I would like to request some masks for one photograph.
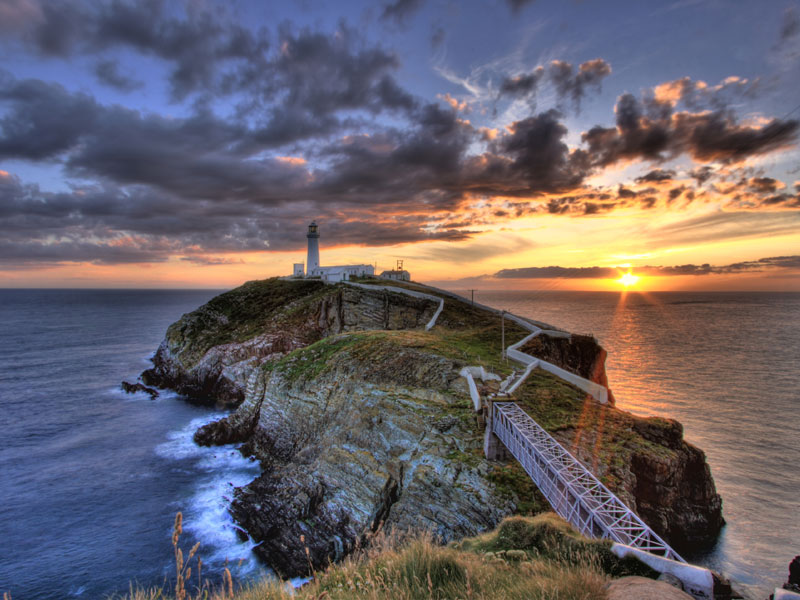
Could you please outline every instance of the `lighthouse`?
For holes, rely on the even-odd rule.
[[[313,221],[308,227],[307,240],[308,238],[308,246],[306,266],[306,276],[315,276],[319,275],[320,260],[319,255],[319,238],[318,227],[315,221]]]
[[[375,269],[372,265],[360,264],[352,265],[330,266],[320,267],[319,240],[320,236],[316,222],[312,221],[308,227],[307,238],[308,242],[307,259],[305,271],[302,263],[294,263],[292,278],[311,278],[320,279],[326,282],[348,281],[352,278],[373,277]]]

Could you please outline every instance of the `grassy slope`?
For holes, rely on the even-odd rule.
[[[182,347],[179,355],[185,366],[192,367],[212,346],[245,341],[269,330],[288,329],[307,318],[307,309],[334,290],[319,281],[289,281],[273,278],[248,282],[239,287],[215,297],[203,306],[187,315],[169,327],[166,337],[170,344]]]
[[[433,544],[428,535],[420,535],[403,540],[395,536],[379,534],[371,542],[368,549],[328,568],[307,585],[293,592],[277,582],[263,582],[248,586],[229,595],[220,590],[210,594],[211,599],[230,598],[234,600],[321,600],[370,599],[374,600],[451,599],[601,600],[606,597],[604,588],[610,577],[637,575],[652,577],[656,574],[638,561],[617,559],[610,551],[610,542],[587,540],[576,533],[562,520],[551,513],[532,518],[515,517],[506,520],[493,532],[444,547]],[[126,597],[132,600],[151,600],[170,597],[161,590],[138,590]],[[196,597],[206,597],[201,590]]]
[[[566,430],[574,430],[576,444],[582,436],[588,436],[593,446],[592,470],[598,472],[597,465],[624,467],[633,453],[642,452],[663,456],[670,456],[672,451],[641,436],[634,428],[634,422],[644,420],[609,406],[599,404],[577,388],[547,372],[536,369],[515,393],[516,399],[520,405],[538,424],[551,433]],[[618,482],[611,468],[600,479],[613,488]],[[651,427],[671,427],[668,422],[658,418],[650,418],[646,420]]]

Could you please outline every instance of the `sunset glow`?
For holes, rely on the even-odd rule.
[[[328,265],[367,263],[386,270],[403,258],[414,279],[455,288],[612,290],[622,286],[648,290],[717,289],[800,290],[800,183],[796,171],[800,121],[792,103],[800,44],[800,12],[790,7],[742,5],[733,16],[723,5],[634,3],[626,8],[629,21],[657,22],[672,43],[655,47],[647,26],[634,31],[601,5],[508,1],[446,5],[420,0],[340,3],[335,10],[299,9],[296,3],[189,3],[81,2],[66,0],[51,11],[41,0],[8,3],[0,38],[6,56],[0,84],[0,124],[0,152],[0,285],[10,287],[230,287],[246,280],[285,275],[304,259],[305,229],[311,220],[319,222],[321,262]],[[699,48],[685,22],[714,33]],[[130,21],[142,24],[129,37],[106,25]],[[613,268],[627,263],[640,280],[619,279]],[[735,57],[727,50],[743,40],[750,45]],[[46,42],[51,31],[60,31],[59,43]]]
[[[627,288],[636,285],[640,279],[640,277],[636,276],[629,271],[625,273],[618,279],[616,281],[622,285]]]

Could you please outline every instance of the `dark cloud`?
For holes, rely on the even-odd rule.
[[[424,0],[396,0],[385,5],[381,15],[382,20],[392,21],[398,24],[404,24],[408,18],[416,12],[422,5]]]
[[[761,199],[760,203],[762,207],[772,207],[795,208],[800,208],[800,195],[795,195],[785,193],[781,194],[777,194]]]
[[[650,171],[646,174],[635,179],[637,183],[654,182],[660,182],[672,180],[675,176],[675,170],[668,170],[656,169]]]
[[[437,48],[442,45],[446,37],[446,34],[444,28],[440,26],[436,26],[432,31],[430,41],[432,48]]]
[[[529,73],[507,78],[500,84],[500,95],[519,96],[530,96],[536,93],[537,87],[544,74],[544,68],[540,66]]]
[[[719,266],[713,266],[709,264],[696,265],[690,264],[671,266],[638,266],[634,268],[635,273],[640,275],[659,276],[703,275],[757,272],[773,269],[800,269],[800,256],[780,256]],[[609,278],[619,278],[621,270],[617,268],[601,267],[570,267],[551,266],[547,267],[533,267],[501,270],[493,276],[496,278],[543,279],[559,278],[564,279]]]
[[[506,0],[506,2],[513,12],[516,13],[526,6],[533,3],[536,0]]]
[[[784,12],[779,38],[780,43],[784,43],[797,36],[800,31],[800,19],[795,8],[790,6]]]
[[[694,169],[689,172],[690,177],[696,180],[698,185],[702,185],[711,178],[714,174],[714,168],[707,165],[705,165]]]
[[[97,78],[100,82],[117,89],[121,91],[129,92],[144,86],[143,82],[128,77],[120,72],[118,61],[112,60],[104,60],[99,62],[95,65],[94,72]]]
[[[587,145],[592,164],[603,167],[622,160],[641,159],[655,161],[662,161],[686,152],[699,161],[739,162],[753,156],[766,154],[794,143],[800,123],[796,120],[782,120],[774,119],[762,127],[751,126],[739,124],[730,112],[676,113],[665,119],[653,120],[643,115],[641,103],[631,94],[623,94],[616,104],[616,116],[617,126],[613,128],[595,127],[583,134],[583,140]]]
[[[241,79],[246,73],[265,65],[264,53],[270,45],[263,30],[255,33],[239,25],[225,15],[204,10],[199,3],[187,4],[184,16],[173,16],[168,9],[172,6],[161,0],[145,0],[138,2],[115,1],[88,3],[63,1],[37,3],[40,17],[30,20],[22,38],[43,55],[66,58],[78,54],[93,54],[115,48],[127,48],[168,61],[172,66],[170,81],[174,98],[180,99],[195,91],[220,89],[224,80]]]
[[[571,100],[574,106],[579,110],[581,101],[591,87],[599,91],[602,80],[611,73],[611,67],[606,61],[598,58],[581,64],[576,71],[571,63],[557,60],[550,63],[546,69],[541,65],[529,72],[507,77],[499,85],[499,97],[508,96],[516,98],[526,98],[533,101],[540,86],[546,78],[552,83],[560,101]]]
[[[71,94],[58,84],[49,84],[36,80],[17,81],[0,71],[0,106],[8,107],[0,122],[0,158],[20,158],[36,160],[51,159],[75,146],[82,135],[94,128],[98,111],[102,110],[92,97],[81,93]]]
[[[478,224],[544,211],[556,214],[595,215],[623,206],[654,206],[657,191],[620,187],[615,194],[585,188],[585,180],[606,164],[628,159],[660,160],[682,153],[730,161],[786,146],[793,138],[796,122],[775,122],[777,130],[740,126],[728,114],[653,112],[631,96],[619,99],[616,128],[596,128],[587,134],[583,147],[570,149],[563,114],[554,110],[535,113],[496,131],[477,128],[451,108],[413,97],[395,81],[399,58],[342,24],[332,33],[281,25],[274,36],[243,29],[221,13],[212,15],[195,2],[176,7],[157,2],[48,3],[25,0],[38,11],[24,17],[24,40],[40,54],[67,58],[91,56],[97,77],[123,91],[137,85],[124,60],[132,51],[161,59],[168,70],[173,100],[189,100],[169,117],[96,102],[93,97],[55,84],[0,75],[0,159],[48,162],[63,170],[67,191],[47,192],[0,171],[0,235],[8,261],[91,261],[108,263],[164,260],[170,256],[211,265],[227,252],[302,249],[309,214],[324,222],[327,243],[376,246],[437,240],[469,240]],[[552,77],[560,97],[576,104],[611,71],[599,58],[576,67],[561,61],[505,81],[502,94],[533,98],[541,77]],[[764,188],[757,203],[744,183],[735,191],[752,204],[746,209],[783,210],[793,207],[797,197]],[[477,197],[518,199],[487,208],[464,210]],[[638,182],[667,180],[657,168]],[[223,102],[231,111],[216,112],[216,96],[232,95]]]
[[[551,110],[517,122],[512,125],[510,134],[501,139],[499,145],[505,154],[513,158],[510,170],[525,181],[529,190],[559,191],[580,185],[586,173],[582,167],[580,154],[571,154],[563,138],[567,135],[567,128],[559,121],[560,113]]]
[[[670,189],[668,193],[668,201],[669,203],[673,202],[683,194],[687,189],[684,185],[679,187]]]
[[[572,64],[564,61],[552,61],[548,68],[548,74],[554,85],[558,96],[563,99],[571,99],[576,108],[580,109],[580,104],[585,95],[588,88],[594,88],[599,90],[603,79],[611,74],[611,66],[604,60],[599,58],[582,63],[575,72]]]
[[[748,186],[753,190],[757,192],[762,192],[773,193],[782,185],[778,180],[768,177],[754,177],[749,179]]]
[[[549,266],[547,267],[534,267],[511,269],[505,269],[495,273],[494,277],[499,278],[511,278],[534,279],[557,278],[581,279],[596,278],[609,278],[614,276],[618,276],[618,270],[613,268],[599,267],[571,267]]]

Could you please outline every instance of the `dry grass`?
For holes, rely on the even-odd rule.
[[[176,585],[171,593],[158,588],[130,590],[123,600],[338,600],[351,599],[378,600],[468,599],[481,600],[601,600],[605,598],[605,586],[609,580],[604,544],[583,539],[553,514],[531,518],[516,517],[507,520],[494,532],[447,546],[439,546],[425,533],[412,536],[377,533],[366,547],[321,573],[315,573],[312,581],[299,589],[291,589],[287,583],[274,580],[254,583],[235,589],[227,569],[222,584],[215,587],[205,582],[190,587],[191,562],[195,555],[191,550],[185,562],[178,544],[181,527],[180,516],[176,521],[173,543],[176,560]]]

